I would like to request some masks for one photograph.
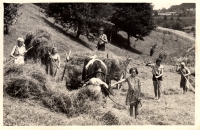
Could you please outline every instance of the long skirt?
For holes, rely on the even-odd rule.
[[[56,76],[57,70],[56,64],[55,66],[53,63],[48,63],[46,66],[46,73],[51,75],[52,76]]]

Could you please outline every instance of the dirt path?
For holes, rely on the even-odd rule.
[[[168,31],[179,36],[186,38],[192,41],[195,41],[195,37],[193,37],[190,35],[182,31],[175,30],[161,27],[157,27],[157,29],[164,31]]]

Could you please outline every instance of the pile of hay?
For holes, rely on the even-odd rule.
[[[20,66],[13,66],[15,65],[6,66],[4,69],[4,93],[5,91],[8,95],[21,98],[39,97],[43,96],[42,95],[46,90],[46,85],[45,87],[46,81],[46,77],[44,73],[40,70],[42,68],[34,69],[33,70],[33,65],[26,64],[28,65]]]
[[[26,60],[28,59],[32,59],[36,61],[40,60],[46,53],[47,55],[47,51],[50,51],[50,53],[52,49],[51,38],[51,34],[46,30],[44,29],[41,29],[37,30],[37,31],[33,33],[34,32],[29,33],[26,35],[25,44],[27,49],[33,46],[33,48],[27,52],[26,56]]]
[[[181,94],[181,91],[177,89],[173,89],[171,88],[166,90],[165,90],[162,92],[166,95],[170,95]]]
[[[11,77],[10,82],[7,83],[7,87],[4,88],[5,92],[9,94],[11,96],[21,98],[30,98],[35,97],[37,98],[42,96],[46,89],[45,90],[45,86],[38,81],[30,77],[26,76],[21,76],[19,77],[12,78]]]
[[[4,76],[13,75],[21,75],[23,72],[23,68],[19,65],[7,65],[9,66],[5,66],[4,69]]]
[[[118,117],[114,116],[116,115],[110,111],[108,111],[108,112],[104,114],[101,120],[106,124],[104,125],[119,125],[119,121]]]
[[[73,99],[73,108],[71,109],[71,113],[73,113],[73,116],[79,116],[81,114],[87,114],[94,115],[95,111],[102,105],[103,99],[101,94],[97,94],[93,91],[92,91],[86,87],[85,88],[81,88],[76,94],[73,98],[72,101]]]
[[[68,114],[70,113],[70,109],[72,106],[72,101],[70,97],[66,95],[57,93],[50,93],[49,95],[44,97],[43,100],[43,104],[50,108],[50,109],[55,111],[58,112],[62,112]]]
[[[74,89],[79,89],[77,88],[82,87],[82,68],[79,66],[67,65],[65,74],[64,79],[66,82],[66,86],[69,90]]]

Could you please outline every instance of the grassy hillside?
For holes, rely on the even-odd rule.
[[[138,41],[136,42],[134,38],[131,38],[132,45],[130,49],[126,50],[124,46],[128,36],[123,32],[119,32],[119,37],[116,39],[112,39],[112,44],[106,44],[106,53],[102,53],[99,55],[104,56],[108,53],[110,58],[121,60],[125,60],[126,54],[133,59],[128,67],[129,68],[134,66],[139,68],[139,76],[142,82],[143,106],[137,120],[129,116],[129,107],[125,105],[125,101],[127,89],[127,83],[122,84],[124,87],[120,90],[115,89],[115,100],[124,106],[122,106],[115,104],[107,98],[105,103],[100,102],[100,103],[89,102],[87,107],[92,108],[85,113],[81,113],[77,116],[69,116],[66,111],[62,113],[54,108],[44,104],[44,100],[49,97],[44,95],[37,98],[26,98],[28,99],[20,98],[12,98],[4,89],[3,110],[3,124],[6,125],[194,125],[195,111],[195,94],[190,91],[187,94],[183,95],[179,86],[180,75],[173,72],[174,66],[165,64],[164,78],[162,90],[164,94],[160,102],[154,100],[153,88],[151,78],[151,69],[144,65],[144,61],[149,60],[153,61],[158,56],[161,51],[165,51],[168,55],[167,59],[164,63],[170,63],[171,57],[179,57],[195,44],[180,38],[177,41],[175,37],[168,35],[165,36],[161,33],[153,31],[149,36],[145,37],[145,41]],[[58,26],[53,25],[54,20],[51,18],[47,18],[40,12],[38,7],[32,4],[24,4],[18,11],[23,14],[19,18],[18,23],[10,27],[10,34],[5,36],[4,37],[4,58],[8,60],[12,48],[16,43],[16,39],[20,36],[25,38],[26,34],[30,31],[34,32],[39,29],[45,29],[52,34],[52,45],[55,44],[61,57],[61,68],[56,79],[46,76],[45,77],[49,84],[45,84],[49,93],[58,96],[67,95],[73,99],[76,98],[72,95],[76,95],[81,90],[75,90],[70,92],[66,90],[65,81],[61,82],[60,78],[64,67],[65,51],[73,50],[71,58],[90,56],[94,54],[100,54],[96,50],[96,44],[88,41],[86,37],[82,36],[77,41],[72,31],[65,32]],[[30,75],[28,71],[33,71],[39,69],[45,76],[44,68],[39,65],[34,65],[28,64],[24,66],[27,70],[20,76],[12,73],[6,76],[4,74],[4,83],[10,82],[9,78],[15,78],[26,75]],[[157,49],[153,57],[149,57],[149,50],[151,45],[155,44],[157,43]],[[74,108],[69,112],[77,112],[79,108]],[[12,69],[12,65],[7,67]],[[80,64],[79,69],[83,68]],[[32,67],[36,68],[33,70],[30,68]],[[163,43],[163,38],[165,42]]]

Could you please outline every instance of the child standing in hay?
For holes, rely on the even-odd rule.
[[[181,73],[181,76],[180,87],[183,88],[183,94],[185,94],[185,91],[186,93],[189,87],[189,77],[188,76],[190,75],[190,71],[186,66],[184,62],[181,62],[180,66],[181,64],[181,67],[178,67],[178,65],[176,65],[176,70],[180,75]]]
[[[129,71],[129,73],[132,75],[127,78],[121,80],[117,82],[110,86],[113,86],[119,84],[123,82],[127,82],[128,84],[128,89],[126,99],[126,105],[130,105],[130,116],[133,116],[133,105],[135,108],[135,119],[136,117],[139,114],[138,109],[139,102],[141,105],[141,95],[140,97],[141,93],[141,84],[140,79],[136,76],[138,75],[138,71],[137,68],[131,68]]]

